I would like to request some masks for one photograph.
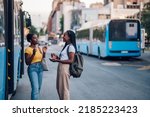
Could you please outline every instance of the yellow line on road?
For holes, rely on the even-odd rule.
[[[144,66],[140,68],[137,69],[139,70],[150,70],[150,65],[148,66]]]

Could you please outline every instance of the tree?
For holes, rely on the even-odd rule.
[[[64,15],[62,15],[62,17],[60,19],[60,31],[62,35],[64,31]]]
[[[146,37],[149,44],[150,40],[150,2],[149,2],[145,4],[144,7],[144,8],[141,15],[142,15],[141,20],[142,26],[144,27],[147,34],[147,37]]]
[[[30,33],[31,33],[39,35],[39,34],[36,28],[32,25],[30,28]]]
[[[39,35],[44,35],[45,33],[42,27],[39,32]]]

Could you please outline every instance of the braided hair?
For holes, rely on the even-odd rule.
[[[71,44],[73,45],[76,51],[77,51],[76,44],[76,37],[75,33],[71,30],[67,30],[66,32],[68,35],[70,39]],[[64,44],[67,45],[67,44],[68,43]]]

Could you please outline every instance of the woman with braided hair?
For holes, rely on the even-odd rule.
[[[60,51],[60,55],[58,57],[57,55],[53,53],[51,55],[51,59],[49,59],[53,62],[58,62],[57,74],[56,87],[58,94],[60,100],[68,100],[70,99],[69,84],[70,77],[69,68],[70,64],[73,62],[76,50],[76,40],[75,33],[73,31],[69,30],[65,32],[63,36],[63,40],[65,43],[65,44],[61,52]],[[69,50],[69,55],[68,53]]]

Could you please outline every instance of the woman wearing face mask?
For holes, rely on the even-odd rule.
[[[43,58],[44,56],[45,58],[46,49],[48,48],[43,47],[41,52],[40,48],[38,46],[38,42],[37,35],[35,34],[28,34],[27,37],[27,41],[30,42],[29,48],[28,46],[25,50],[25,61],[28,66],[28,69],[27,70],[31,85],[32,90],[31,93],[31,99],[34,100],[38,100],[39,98],[40,91],[42,83],[43,72],[43,68],[42,67],[41,62]]]
[[[51,55],[51,59],[49,59],[53,62],[59,62],[57,70],[57,75],[56,86],[58,94],[60,100],[68,100],[70,99],[69,84],[70,75],[69,70],[69,65],[73,62],[75,53],[76,51],[76,42],[75,33],[73,31],[69,30],[65,32],[63,36],[63,40],[65,43],[65,45],[60,53],[60,54],[58,57],[57,55],[53,53]],[[69,50],[68,49],[69,46]],[[69,53],[67,52],[69,51]]]

